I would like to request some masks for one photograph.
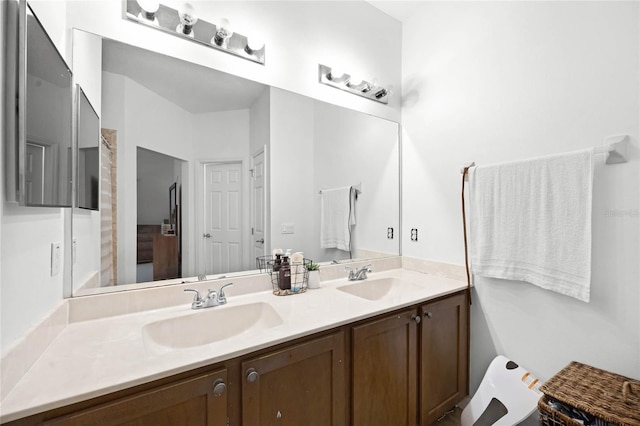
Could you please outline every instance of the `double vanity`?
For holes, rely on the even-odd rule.
[[[233,286],[225,288],[227,304],[204,309],[191,309],[191,295],[182,290],[194,287],[202,293],[209,288],[217,290],[229,279],[133,291],[126,300],[118,294],[69,299],[69,322],[2,402],[2,421],[14,424],[152,424],[169,419],[171,424],[242,425],[288,424],[363,425],[386,424],[429,425],[468,394],[468,308],[464,281],[402,268],[402,258],[378,261],[366,280],[348,281],[342,265],[325,267],[321,288],[290,296],[273,296],[267,275],[236,278]]]

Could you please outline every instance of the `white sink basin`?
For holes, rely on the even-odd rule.
[[[418,286],[398,279],[390,277],[390,278],[369,279],[350,284],[344,285],[336,288],[339,290],[358,297],[369,300],[378,300],[400,294],[412,292],[422,289]]]
[[[282,319],[269,303],[258,302],[244,305],[229,305],[195,310],[189,314],[157,321],[148,324],[143,327],[143,336],[154,343],[169,348],[187,348],[204,345],[236,336],[249,331],[262,330],[282,324]]]

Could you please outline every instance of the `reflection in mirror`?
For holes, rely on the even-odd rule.
[[[99,186],[99,158],[100,124],[98,115],[87,98],[82,88],[78,84],[77,88],[78,98],[77,106],[78,110],[77,123],[77,142],[78,146],[77,157],[78,166],[77,169],[77,184],[76,188],[77,200],[77,207],[87,209],[98,210]]]
[[[5,83],[7,110],[4,136],[7,142],[6,163],[7,199],[28,206],[50,206],[71,207],[71,156],[72,96],[71,71],[29,6],[24,2],[7,2],[7,15],[20,14],[19,31],[6,31],[7,66]],[[14,40],[17,33],[19,38],[25,40]],[[6,19],[10,24],[13,19]],[[19,48],[24,43],[25,49]],[[15,145],[8,141],[16,141]]]
[[[194,281],[204,273],[209,279],[236,273],[256,273],[256,257],[270,255],[274,247],[304,252],[306,257],[318,262],[399,255],[399,240],[387,239],[387,227],[399,228],[399,161],[397,124],[173,58],[111,40],[101,38],[102,62],[94,65],[101,71],[101,122],[103,134],[114,149],[110,167],[101,162],[101,186],[112,188],[112,211],[101,206],[102,223],[93,234],[104,237],[84,242],[104,251],[96,256],[109,264],[93,265],[98,275],[111,275],[112,280],[74,281],[74,295]],[[356,223],[352,230],[352,251],[320,248],[320,191],[359,184],[363,187],[355,207]]]

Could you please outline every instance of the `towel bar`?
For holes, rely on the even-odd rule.
[[[630,140],[628,135],[619,135],[615,136],[606,137],[604,146],[594,148],[594,154],[608,154],[604,164],[616,164],[628,162],[628,148]],[[464,168],[475,166],[475,162],[468,162],[463,164],[460,170],[461,175],[464,171]],[[467,180],[466,176],[464,180]]]

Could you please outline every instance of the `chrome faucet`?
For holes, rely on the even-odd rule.
[[[349,267],[345,267],[345,270],[349,270],[349,274],[348,279],[350,281],[363,280],[367,279],[367,274],[368,272],[372,272],[371,265],[367,265],[363,267],[354,272],[354,270],[353,269]]]
[[[234,284],[233,283],[229,283],[222,286],[218,291],[209,289],[206,298],[203,298],[197,290],[193,289],[185,289],[184,292],[195,292],[194,298],[192,302],[191,309],[202,309],[226,304],[227,302],[226,296],[224,292],[224,288]]]

